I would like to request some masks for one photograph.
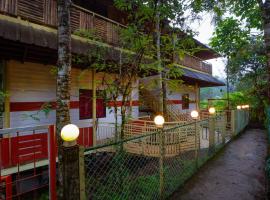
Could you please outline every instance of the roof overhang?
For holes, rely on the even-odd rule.
[[[181,68],[183,71],[182,77],[181,78],[185,83],[190,84],[198,83],[200,87],[210,87],[221,86],[225,86],[225,83],[221,81],[209,74],[193,70],[192,70],[185,68]]]
[[[1,48],[0,56],[4,58],[14,59],[26,61],[33,61],[45,63],[50,64],[57,64],[57,53],[58,45],[57,30],[53,28],[47,27],[16,18],[0,14],[0,50]],[[121,51],[125,53],[126,51],[108,44],[87,39],[74,35],[72,35],[71,44],[71,48],[72,54],[77,55],[89,55],[89,52],[94,50],[98,47],[102,47],[102,50],[105,51],[104,56],[106,60],[117,61],[120,57]]]
[[[218,58],[223,56],[221,55],[217,52],[208,46],[195,39],[194,39],[196,44],[200,47],[201,47],[201,50],[197,52],[194,53],[194,57],[195,56],[201,59],[206,60]]]

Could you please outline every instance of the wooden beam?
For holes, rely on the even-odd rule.
[[[200,102],[200,89],[198,84],[196,81],[195,88],[195,96],[196,100],[195,98],[196,104],[196,110],[199,111],[200,109],[200,104],[199,106]]]
[[[4,75],[5,73],[4,80],[4,92],[7,93],[6,98],[5,96],[4,109],[4,128],[10,128],[10,94],[11,96],[10,89],[10,81],[11,81],[10,79],[8,63],[4,62]]]
[[[92,71],[92,116],[93,132],[93,146],[96,146],[97,136],[97,125],[96,108],[96,98],[97,100],[96,93],[96,71],[94,68]]]

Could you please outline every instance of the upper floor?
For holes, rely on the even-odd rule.
[[[126,28],[126,14],[118,10],[114,6],[112,0],[95,0],[91,1],[81,0],[73,0],[71,8],[71,29],[72,33],[79,30],[94,30],[99,40],[114,47],[118,45],[120,37],[119,29]],[[57,0],[2,0],[0,2],[0,13],[3,15],[8,15],[14,18],[18,18],[29,22],[56,29],[57,27]],[[182,59],[177,59],[177,61],[180,65],[207,73],[212,75],[212,65],[204,61],[204,60],[217,57],[217,54],[212,50],[195,40],[194,40],[197,45],[204,49],[192,55],[187,55]]]

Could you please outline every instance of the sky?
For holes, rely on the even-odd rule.
[[[194,22],[190,25],[192,29],[196,32],[198,32],[198,34],[195,38],[201,42],[208,45],[210,41],[210,39],[213,35],[214,29],[215,28],[213,24],[211,24],[211,15],[209,14],[205,14],[204,16],[203,14],[203,18],[200,22],[196,21],[192,21]],[[213,59],[206,61],[212,64],[213,68],[213,75],[225,78],[226,76],[225,70],[225,66],[224,62],[225,62],[224,58],[216,58],[218,59]]]

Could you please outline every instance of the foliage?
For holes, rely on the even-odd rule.
[[[194,0],[192,1],[191,2],[191,7],[193,11],[199,13],[205,11],[209,11],[215,14],[215,19],[218,21],[223,20],[224,16],[228,16],[228,14],[234,15],[235,16],[246,23],[246,27],[251,28],[262,29],[263,25],[263,14],[262,10],[265,5],[266,7],[266,3],[262,3],[264,2],[260,0]]]
[[[224,100],[227,98],[227,94],[223,94],[225,95],[220,99],[222,100],[217,100],[209,101],[209,102],[206,100],[201,101],[200,106],[203,109],[207,109],[207,108],[212,106],[216,108],[216,110],[221,111],[227,108],[228,103],[227,100]],[[234,93],[230,93],[229,98],[230,102],[230,106],[234,109],[238,106],[236,105],[245,105],[250,103],[249,99],[247,99],[244,93],[240,92],[232,92]]]
[[[201,88],[200,91],[200,100],[203,101],[207,101],[208,99],[212,99],[221,98],[225,95],[226,91],[226,86],[221,86],[219,87],[211,87]]]
[[[212,38],[211,45],[218,51],[228,58],[227,67],[229,73],[229,77],[230,81],[235,87],[236,91],[242,92],[245,97],[245,101],[252,106],[252,118],[261,122],[264,117],[264,107],[267,103],[267,75],[265,72],[267,69],[266,62],[266,58],[264,52],[264,38],[260,35],[252,35],[249,28],[245,26],[237,19],[230,17],[218,23],[215,33],[214,37]],[[233,102],[231,103],[235,106]]]
[[[229,17],[224,20],[219,22],[215,30],[214,36],[211,40],[211,41],[210,45],[215,48],[214,49],[221,53],[226,57],[232,58],[237,52],[241,48],[248,43],[248,33],[250,33],[246,29],[241,27],[241,22],[238,20],[231,17]]]

